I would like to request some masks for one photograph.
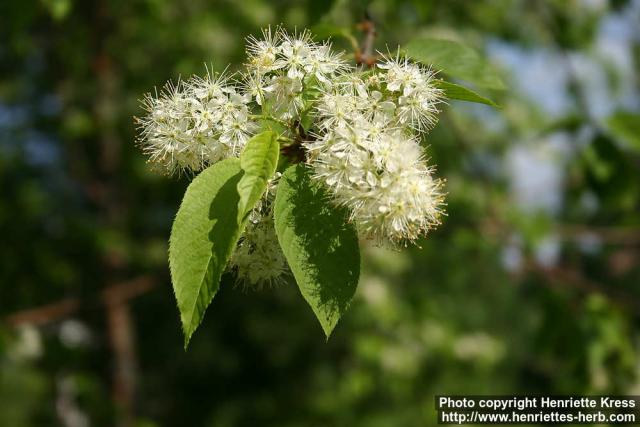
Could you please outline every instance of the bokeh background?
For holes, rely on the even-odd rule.
[[[0,426],[280,426],[433,426],[435,394],[640,394],[640,0],[483,0],[473,1],[391,0],[358,1],[212,0],[4,0],[0,4]],[[217,70],[242,65],[244,38],[268,25],[283,23],[286,27],[341,26],[361,38],[356,26],[367,13],[376,24],[378,50],[392,49],[420,34],[458,40],[473,46],[500,70],[509,89],[483,93],[500,102],[502,109],[451,101],[425,143],[439,176],[447,178],[448,214],[443,225],[414,247],[392,252],[363,242],[363,275],[354,303],[328,342],[293,284],[257,292],[238,290],[228,276],[185,353],[166,263],[167,233],[189,179],[169,178],[151,171],[135,145],[134,115],[143,113],[137,99],[166,80],[203,72],[205,62]],[[336,38],[335,45],[348,50],[350,45]]]

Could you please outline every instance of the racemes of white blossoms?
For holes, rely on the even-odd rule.
[[[187,81],[180,81],[176,84],[168,83],[155,97],[148,93],[143,100],[143,106],[148,114],[137,120],[140,127],[140,135],[139,140],[144,152],[148,154],[151,161],[162,166],[170,173],[185,171],[198,171],[211,164],[225,158],[238,156],[247,140],[259,129],[256,122],[252,120],[249,105],[251,99],[250,95],[240,92],[228,76],[207,74],[204,78],[195,76]]]
[[[306,144],[315,177],[329,187],[337,203],[350,209],[352,218],[364,234],[375,239],[380,243],[389,242],[393,244],[415,240],[440,223],[443,202],[442,181],[433,178],[433,169],[427,165],[423,150],[419,143],[420,136],[435,125],[442,92],[433,85],[434,74],[429,70],[412,63],[398,55],[394,58],[386,56],[373,72],[353,73],[340,78],[318,98],[315,108],[318,118],[316,140]]]
[[[348,64],[342,52],[333,52],[330,43],[315,43],[307,30],[291,34],[280,28],[262,31],[262,38],[249,37],[247,41],[247,61],[242,72],[229,76],[209,74],[165,86],[158,94],[145,96],[143,104],[147,114],[138,120],[140,127],[140,143],[152,162],[158,163],[171,173],[183,171],[196,172],[224,158],[237,157],[250,137],[272,124],[287,146],[298,146],[304,151],[304,158],[316,182],[326,187],[334,203],[349,209],[351,219],[363,234],[381,243],[397,244],[415,240],[440,222],[443,204],[442,181],[433,177],[433,168],[428,165],[420,140],[435,125],[444,93],[435,85],[435,75],[430,69],[414,63],[398,54],[385,56],[371,70]],[[248,226],[231,263],[239,278],[256,283],[276,283],[287,267],[275,237],[271,204],[265,202]]]
[[[261,288],[267,286],[274,286],[284,282],[284,277],[288,272],[286,260],[278,241],[274,226],[272,206],[275,198],[275,194],[280,174],[276,173],[275,177],[269,181],[266,193],[250,213],[248,223],[240,240],[230,260],[228,268],[236,273],[237,283],[246,289],[250,287]]]
[[[273,224],[273,212],[269,213],[250,220],[236,249],[231,257],[229,269],[235,271],[238,283],[246,288],[250,286],[261,288],[265,286],[273,286],[282,283],[287,272],[287,263],[278,241]]]

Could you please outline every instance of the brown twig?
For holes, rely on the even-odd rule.
[[[359,30],[365,34],[362,47],[357,49],[355,53],[355,60],[358,65],[363,65],[369,67],[369,68],[375,65],[377,58],[373,51],[375,38],[377,34],[375,23],[368,16],[357,26]]]
[[[130,308],[126,298],[118,292],[113,291],[109,295],[105,295],[105,301],[107,305],[107,316],[109,339],[112,350],[114,354],[112,395],[114,401],[122,412],[122,418],[118,421],[121,426],[130,426],[134,424],[134,405],[137,386],[137,359],[135,341],[135,332]]]
[[[46,324],[56,320],[62,319],[68,317],[75,312],[79,310],[81,304],[79,298],[67,298],[54,303],[49,304],[39,307],[24,310],[11,314],[4,319],[4,322],[10,326],[19,326],[24,324],[28,324],[38,326]]]
[[[84,307],[83,302],[80,298],[67,298],[62,300],[49,304],[16,312],[5,317],[3,322],[10,326],[14,327],[26,324],[38,326],[54,322],[71,316],[82,309]],[[154,288],[155,283],[151,277],[143,276],[130,281],[120,283],[109,287],[100,292],[99,299],[100,303],[106,306],[116,305],[147,293]]]

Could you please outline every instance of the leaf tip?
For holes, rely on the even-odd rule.
[[[338,322],[338,319],[333,320],[327,319],[323,322],[321,319],[322,314],[316,313],[316,315],[319,321],[323,331],[325,335],[325,341],[328,342],[335,328]]]
[[[183,331],[184,337],[184,343],[183,348],[184,346],[184,351],[186,352],[192,336],[192,333],[188,333],[187,331]]]

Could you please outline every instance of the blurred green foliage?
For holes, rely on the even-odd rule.
[[[101,289],[141,277],[151,277],[156,286],[129,303],[133,323],[137,385],[131,411],[136,426],[402,426],[435,425],[434,395],[450,393],[640,394],[640,290],[640,153],[638,142],[639,1],[482,0],[473,2],[424,0],[310,1],[29,0],[0,2],[0,224],[0,318],[71,297],[83,302],[79,311],[33,326],[0,324],[0,426],[128,425],[114,373],[119,367]],[[294,286],[247,293],[233,287],[233,278],[227,276],[198,333],[185,354],[166,263],[166,243],[171,223],[189,178],[171,179],[150,171],[135,143],[134,115],[141,113],[137,99],[164,81],[203,72],[205,62],[217,70],[242,61],[244,37],[271,23],[300,28],[316,26],[335,37],[336,46],[349,50],[365,12],[377,23],[376,49],[385,52],[416,37],[460,40],[482,52],[508,83],[508,90],[490,92],[503,110],[452,101],[425,144],[439,175],[447,179],[448,216],[443,226],[415,247],[399,252],[381,250],[363,241],[363,275],[354,303],[328,342]]]

